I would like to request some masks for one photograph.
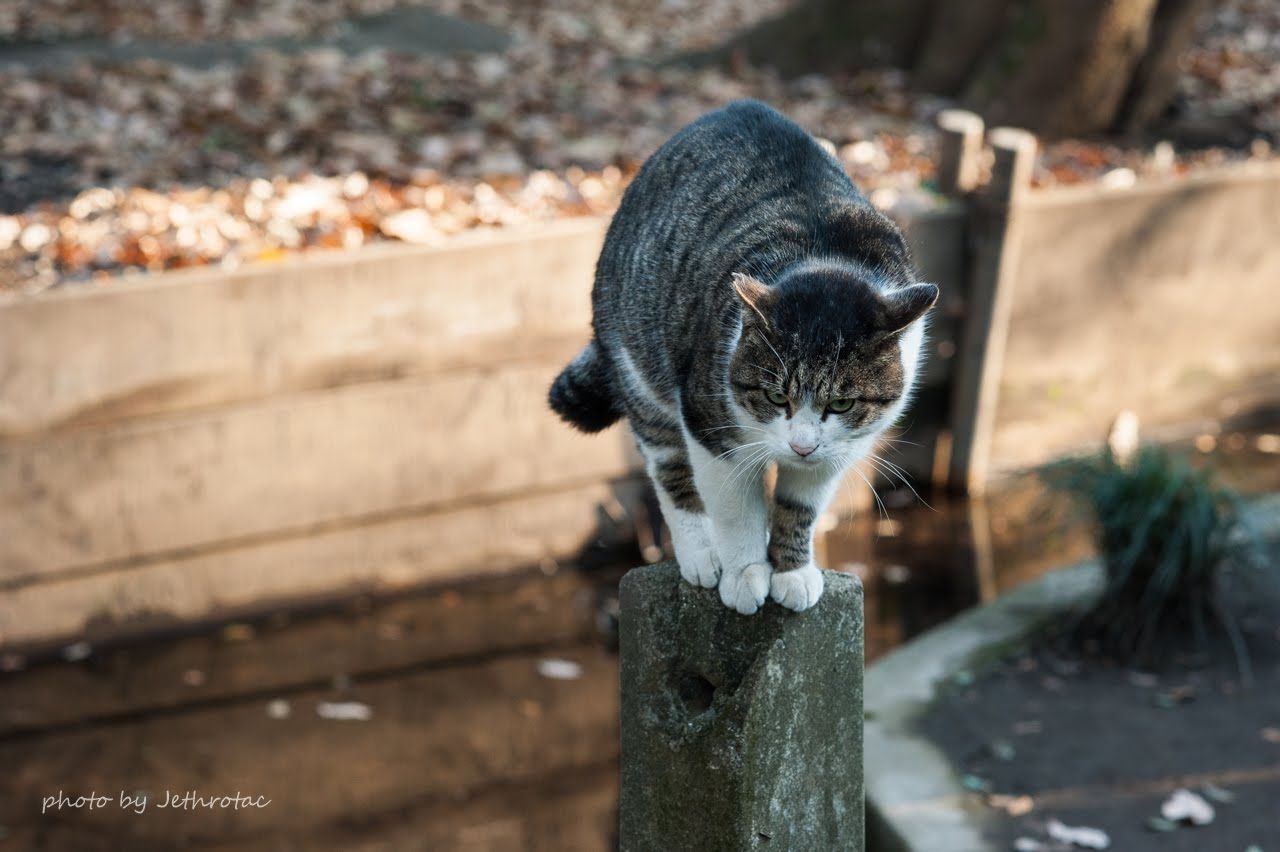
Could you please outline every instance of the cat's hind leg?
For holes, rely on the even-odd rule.
[[[677,423],[653,416],[654,412],[636,413],[630,416],[638,447],[645,460],[647,471],[654,485],[663,516],[671,535],[673,546],[682,577],[689,583],[705,588],[714,588],[720,579],[721,567],[712,544],[706,509],[694,481],[694,477]]]

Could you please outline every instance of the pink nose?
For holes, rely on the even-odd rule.
[[[817,448],[817,444],[804,444],[793,441],[789,441],[789,445],[793,451],[802,457],[806,457],[812,453]]]

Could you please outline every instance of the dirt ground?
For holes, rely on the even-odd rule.
[[[631,173],[676,128],[733,98],[754,97],[770,102],[825,140],[874,204],[903,216],[941,203],[931,182],[936,143],[932,117],[946,101],[910,92],[904,74],[891,70],[785,79],[765,66],[695,67],[666,61],[710,46],[785,9],[785,0],[635,2],[468,0],[231,0],[104,3],[93,0],[9,0],[0,6],[0,113],[7,121],[0,143],[0,291],[29,293],[73,282],[111,281],[117,274],[215,264],[267,263],[306,249],[349,249],[384,239],[432,245],[462,231],[612,212]],[[1275,57],[1280,53],[1280,16],[1266,0],[1228,0],[1206,16],[1180,85],[1177,108],[1187,126],[1161,144],[1046,139],[1033,179],[1039,186],[1101,181],[1113,186],[1243,159],[1270,159],[1280,118]]]
[[[1255,680],[1253,688],[1243,689],[1235,658],[1225,641],[1213,646],[1207,658],[1180,658],[1158,673],[1140,672],[1102,661],[1083,662],[1046,650],[1021,652],[971,681],[963,675],[922,721],[922,729],[965,772],[964,783],[991,806],[993,849],[1010,849],[1019,837],[1046,842],[1048,821],[1100,829],[1109,834],[1112,849],[1129,851],[1270,849],[1280,832],[1280,682],[1280,609],[1257,610],[1244,620]],[[1217,811],[1212,824],[1159,830],[1148,822],[1160,814],[1161,805],[1177,787],[1201,792]]]

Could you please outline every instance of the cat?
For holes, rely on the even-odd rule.
[[[718,591],[723,604],[745,615],[756,613],[769,597],[787,609],[803,611],[820,600],[824,580],[812,557],[814,527],[850,465],[864,457],[904,410],[921,362],[927,313],[940,295],[934,284],[918,283],[903,236],[891,221],[872,207],[835,159],[799,126],[763,103],[743,100],[707,114],[678,132],[646,161],[620,201],[598,261],[593,292],[593,339],[553,382],[548,399],[556,414],[584,432],[598,432],[626,416],[655,488],[684,580]],[[765,471],[774,464],[777,472],[772,499],[766,494]]]

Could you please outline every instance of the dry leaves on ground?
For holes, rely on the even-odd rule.
[[[774,104],[826,141],[877,205],[903,214],[939,203],[928,187],[937,142],[930,120],[942,102],[909,94],[901,74],[890,72],[781,79],[768,68],[687,68],[646,61],[716,44],[732,31],[776,13],[787,0],[662,0],[656,3],[559,0],[527,5],[503,0],[418,0],[414,3],[502,28],[514,36],[511,48],[499,55],[408,56],[373,50],[352,58],[330,48],[288,55],[261,50],[244,63],[199,70],[155,61],[85,62],[64,70],[0,70],[0,212],[0,288],[36,291],[56,284],[107,278],[121,271],[268,261],[307,248],[351,247],[382,238],[429,244],[464,230],[611,212],[636,166],[678,127],[731,99],[754,96]],[[160,0],[145,6],[89,0],[19,0],[0,9],[0,36],[52,38],[71,35],[188,40],[323,35],[355,15],[386,11],[393,0]],[[1263,4],[1232,0],[1210,22],[1184,84],[1184,97],[1208,111],[1270,84],[1271,100],[1254,104],[1263,127],[1276,114],[1273,57],[1280,46],[1280,17]],[[1067,142],[1046,147],[1035,176],[1039,185],[1099,180],[1121,187],[1150,174],[1174,174],[1241,155],[1215,149],[1196,153]]]

